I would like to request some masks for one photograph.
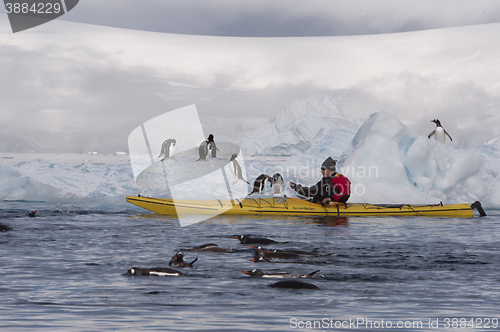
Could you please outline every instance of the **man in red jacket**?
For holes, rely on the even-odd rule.
[[[322,164],[321,170],[323,177],[317,184],[311,187],[304,187],[299,184],[296,184],[290,181],[290,187],[300,194],[307,197],[312,197],[312,202],[316,203],[320,202],[325,205],[332,201],[346,203],[350,196],[350,181],[344,176],[336,172],[336,161],[329,156]]]

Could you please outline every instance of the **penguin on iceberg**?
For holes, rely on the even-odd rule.
[[[162,155],[164,156],[162,160],[162,161],[167,158],[169,158],[173,159],[172,156],[174,153],[176,141],[175,139],[168,139],[164,141],[161,147],[160,155],[158,157],[159,159]]]
[[[434,122],[436,125],[436,129],[429,134],[428,137],[428,138],[432,138],[430,137],[434,136],[436,140],[444,144],[445,144],[446,139],[445,135],[447,135],[449,138],[451,142],[452,140],[452,138],[451,137],[442,126],[440,121],[441,120],[435,119],[430,122]]]
[[[233,184],[234,185],[238,180],[242,180],[248,184],[251,184],[243,178],[242,170],[240,165],[239,164],[236,160],[237,156],[236,154],[233,154],[230,159],[230,161],[229,166],[232,173],[235,176],[236,180]]]

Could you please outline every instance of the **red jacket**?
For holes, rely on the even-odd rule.
[[[350,189],[351,183],[348,178],[342,175],[343,174],[336,173],[332,179],[331,184],[333,188],[333,193],[331,197],[333,201],[345,203],[349,199],[351,191]]]

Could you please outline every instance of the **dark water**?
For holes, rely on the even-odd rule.
[[[0,233],[1,262],[0,279],[0,330],[5,331],[56,330],[73,331],[144,330],[283,331],[300,330],[395,330],[398,323],[407,330],[438,330],[429,326],[429,320],[443,330],[477,331],[479,327],[498,327],[500,300],[500,213],[491,210],[489,217],[468,219],[438,218],[360,218],[338,219],[238,217],[219,217],[181,229],[175,219],[148,214],[141,210],[125,206],[117,208],[75,204],[76,213],[51,213],[48,206],[39,206],[38,218],[26,217],[34,203],[1,203],[0,224],[11,226],[13,230]],[[217,243],[220,247],[236,249],[233,253],[185,252],[187,262],[199,257],[193,268],[181,269],[188,277],[144,277],[123,275],[131,267],[150,267],[165,266],[178,249],[197,246],[205,243]],[[232,234],[248,234],[275,239],[286,243],[265,247],[311,251],[318,254],[274,263],[254,263],[252,249],[233,238]],[[319,290],[292,290],[267,287],[280,279],[250,278],[240,271],[258,268],[265,272],[296,271],[302,274],[321,270],[314,278],[302,280],[318,286]]]

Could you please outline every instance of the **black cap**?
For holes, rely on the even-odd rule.
[[[336,162],[338,162],[330,157],[329,157],[323,162],[322,167],[322,169],[327,169],[334,172],[336,171]]]

